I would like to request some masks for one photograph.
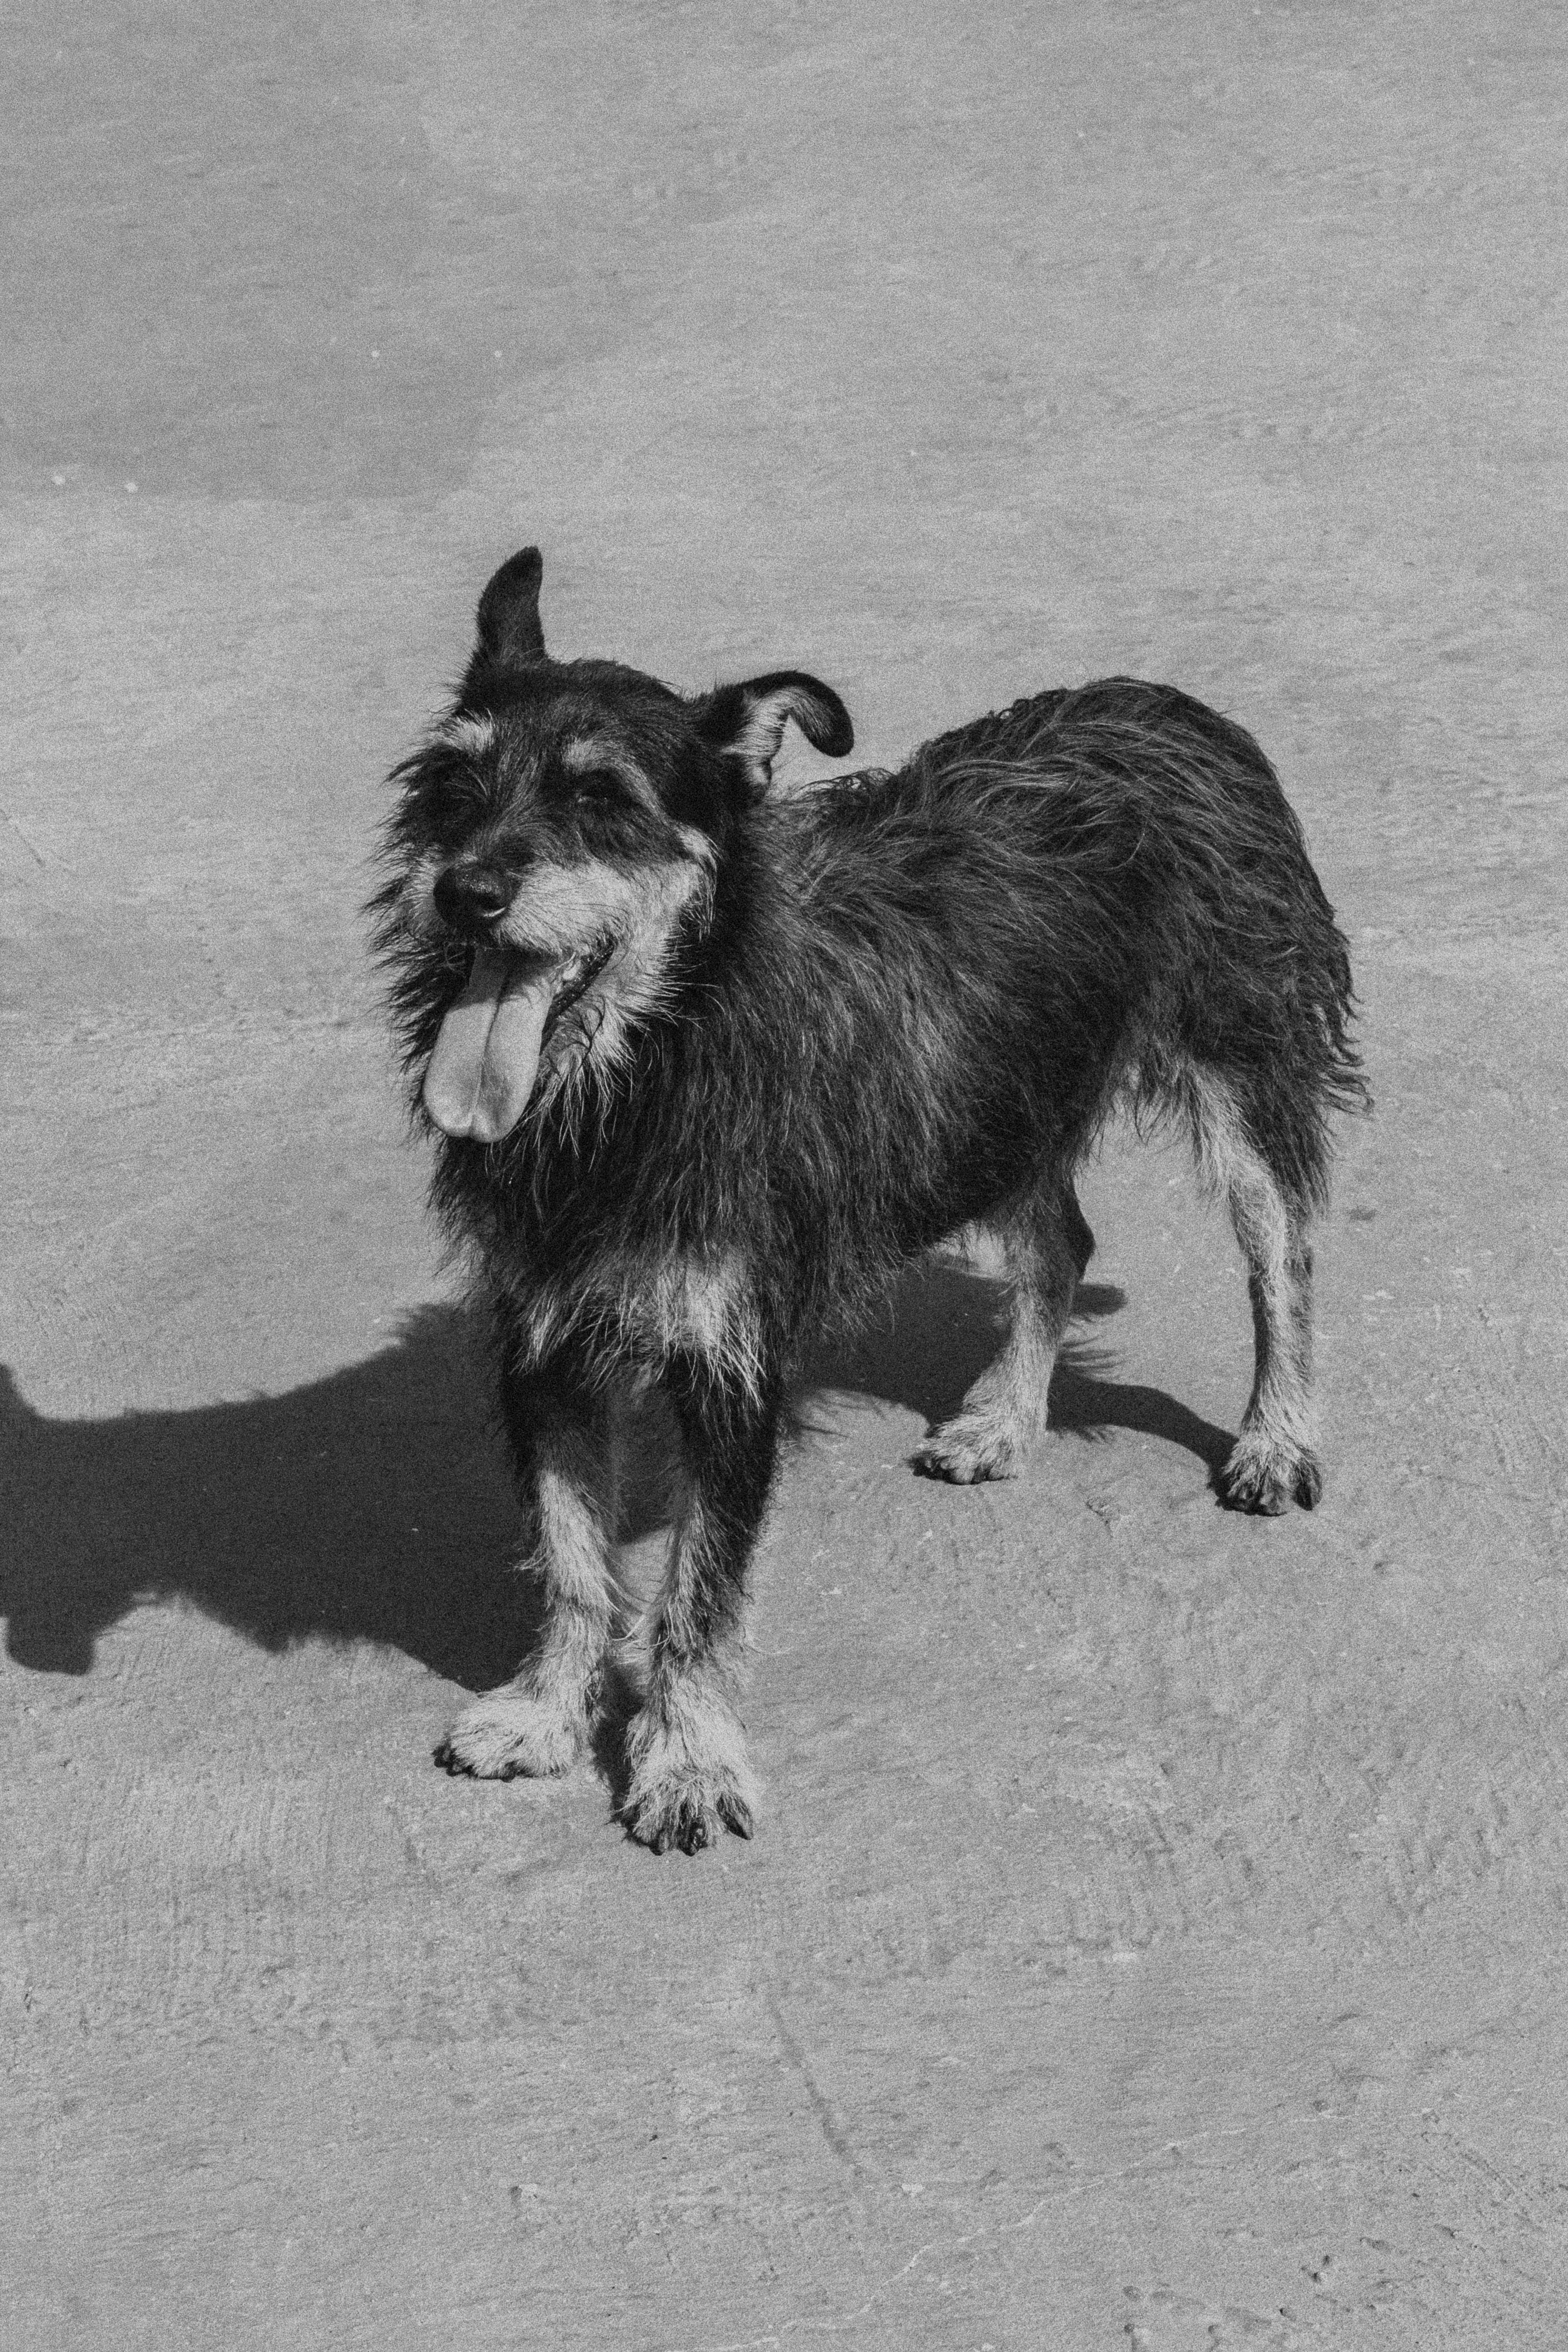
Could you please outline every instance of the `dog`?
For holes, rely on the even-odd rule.
[[[451,711],[395,774],[384,883],[372,903],[416,1118],[435,1135],[434,1206],[494,1306],[502,1408],[544,1614],[541,1644],[514,1681],[468,1707],[436,1753],[454,1774],[556,1774],[577,1756],[606,1701],[606,1663],[622,1624],[614,1566],[617,1427],[638,1382],[663,1390],[679,1435],[680,1498],[666,1573],[647,1622],[647,1693],[626,1732],[626,1825],[657,1853],[752,1833],[758,1799],[735,1702],[746,1570],[774,1475],[789,1372],[807,1336],[867,1312],[910,1262],[963,1228],[990,1233],[1012,1286],[1011,1330],[997,1360],[914,1458],[920,1471],[961,1484],[1005,1475],[1045,1422],[1052,1365],[1094,1244],[1073,1179],[1114,1106],[1185,1124],[1207,1181],[1227,1204],[1247,1265],[1257,1348],[1252,1394],[1218,1485],[1230,1506],[1274,1514],[1321,1496],[1310,1402],[1312,1220],[1327,1201],[1330,1115],[1363,1100],[1347,950],[1272,767],[1242,729],[1171,688],[1121,678],[1038,695],[923,745],[898,772],[863,772],[785,795],[771,781],[786,722],[836,759],[854,746],[845,704],[816,677],[782,670],[690,698],[615,661],[550,657],[539,618],[542,559],[531,546],[498,569],[478,604],[477,644]]]

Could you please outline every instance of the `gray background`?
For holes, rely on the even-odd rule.
[[[5,1788],[3,2298],[17,2347],[1117,2347],[1557,2346],[1568,2306],[1563,1985],[1563,715],[1568,32],[1554,5],[589,5],[57,7],[11,11],[5,132],[3,1027]],[[591,1768],[551,1788],[452,1783],[428,1752],[465,1693],[510,1669],[528,1622],[506,1574],[511,1506],[452,1276],[438,1270],[356,915],[385,774],[459,665],[487,569],[525,539],[543,544],[552,646],[618,655],[684,685],[789,663],[840,686],[873,760],[1018,693],[1114,669],[1173,679],[1242,719],[1277,758],[1353,949],[1378,1118],[1351,1129],[1320,1262],[1329,1496],[1320,1513],[1262,1525],[1219,1513],[1205,1480],[1246,1397],[1251,1341],[1237,1253],[1176,1154],[1112,1138],[1084,1191],[1101,1244],[1054,1436],[1011,1486],[963,1493],[913,1479],[905,1456],[990,1345],[990,1294],[952,1268],[904,1286],[891,1321],[819,1376],[759,1558],[750,1733],[769,1794],[758,1840],[689,1864],[626,1843]]]

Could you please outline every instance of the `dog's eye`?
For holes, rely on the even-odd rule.
[[[481,780],[471,774],[458,774],[444,779],[428,812],[433,827],[442,839],[452,843],[461,839],[487,813],[488,796]]]
[[[624,799],[624,792],[618,779],[606,771],[590,771],[572,777],[571,798],[574,804],[582,807],[607,808],[620,805]]]

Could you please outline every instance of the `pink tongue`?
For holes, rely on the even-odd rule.
[[[491,1144],[506,1135],[522,1116],[531,1092],[539,1059],[542,1033],[553,995],[553,967],[520,979],[511,959],[493,949],[478,950],[469,981],[443,1020],[424,1080],[424,1102],[433,1119],[447,1135]]]

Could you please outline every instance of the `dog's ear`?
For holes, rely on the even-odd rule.
[[[717,688],[700,706],[699,726],[703,740],[717,752],[735,757],[743,763],[758,791],[766,791],[786,720],[793,719],[815,748],[834,758],[845,756],[853,749],[854,730],[847,709],[834,690],[807,674],[789,670]]]
[[[538,605],[543,566],[539,548],[531,545],[516,553],[495,572],[484,591],[477,611],[478,655],[503,667],[526,667],[544,661],[546,656]]]

